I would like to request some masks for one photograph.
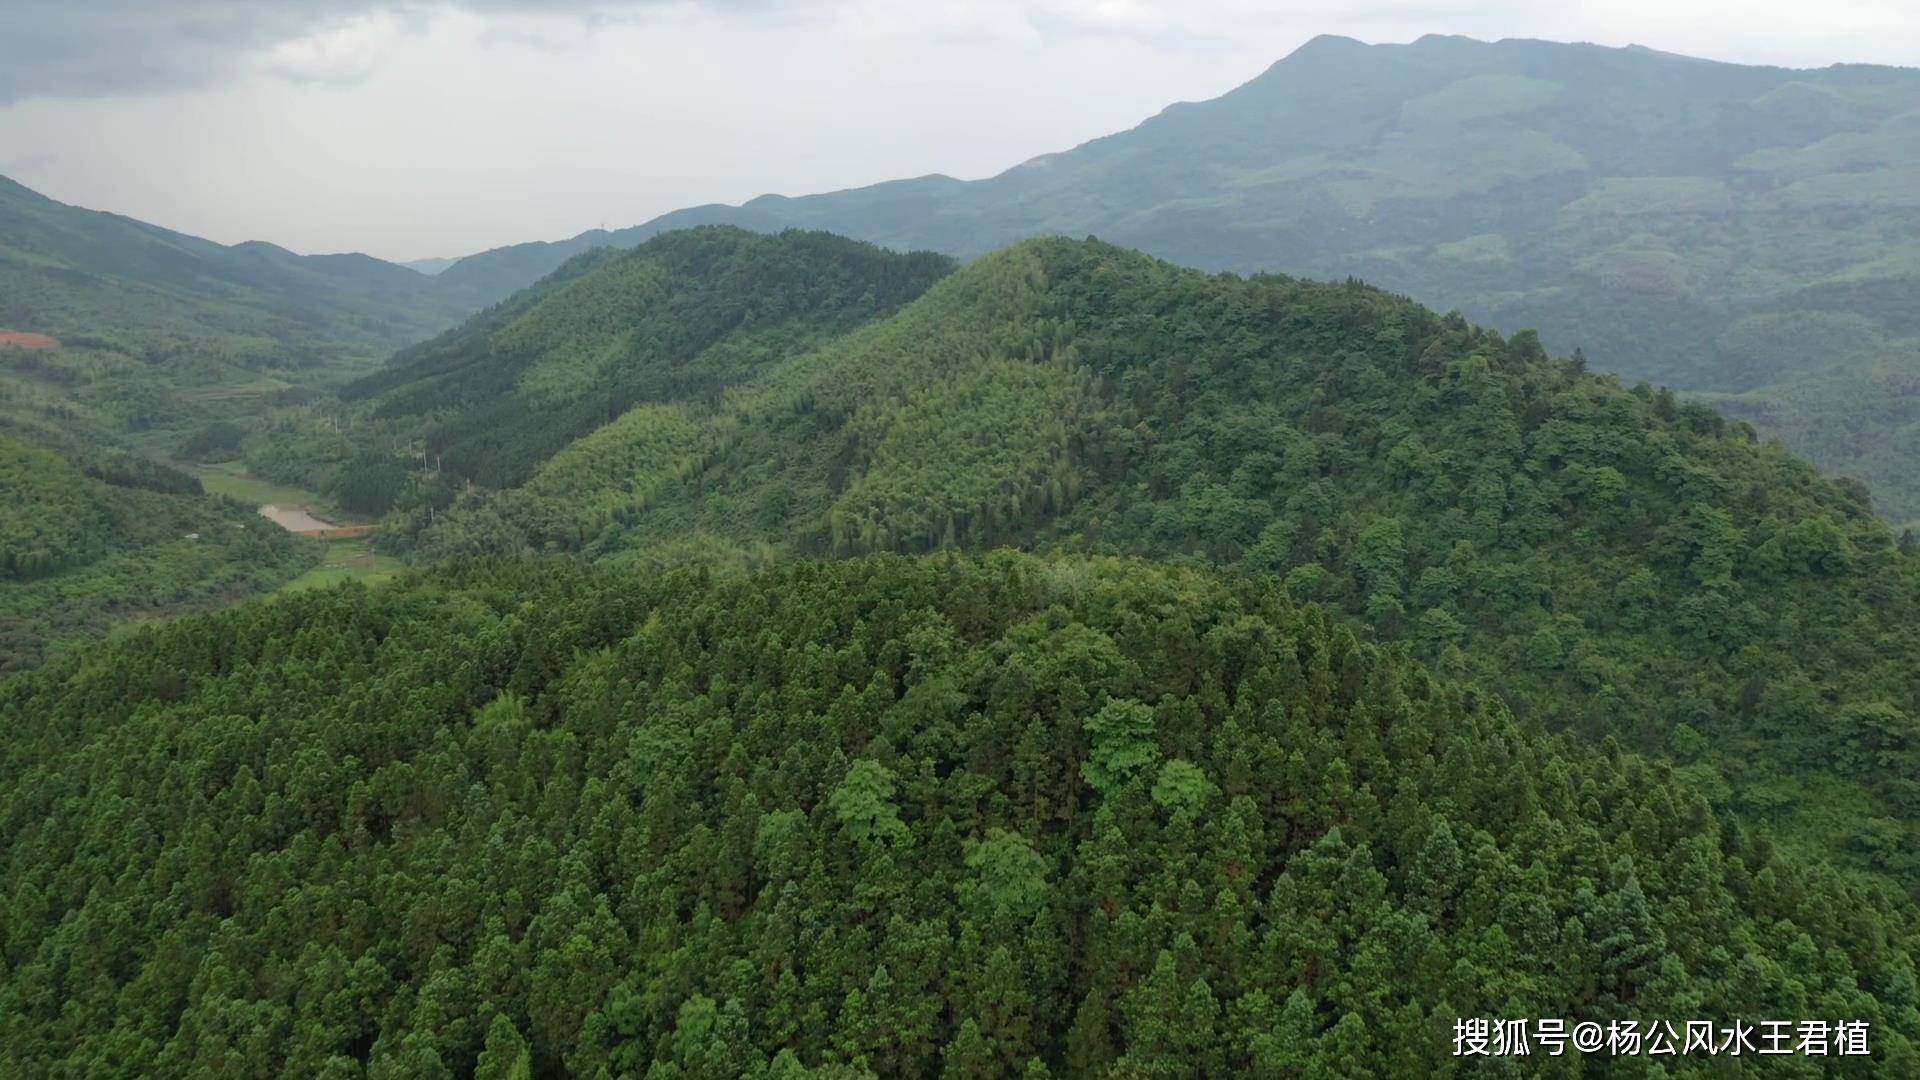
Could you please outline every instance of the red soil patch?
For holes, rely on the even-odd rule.
[[[0,331],[0,348],[12,347],[26,349],[51,349],[60,347],[60,342],[55,338],[42,334],[26,332]]]

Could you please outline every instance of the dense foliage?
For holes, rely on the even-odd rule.
[[[1433,677],[1395,648],[1364,644],[1318,608],[1296,606],[1274,580],[1240,582],[1136,562],[1006,556],[797,563],[741,580],[688,570],[653,578],[549,563],[468,566],[391,589],[316,592],[168,625],[0,684],[0,1041],[17,1075],[802,1077],[1023,1075],[1392,1077],[1455,1074],[1450,1025],[1457,1015],[1611,1018],[1825,1016],[1871,1021],[1875,1059],[1800,1059],[1800,1076],[1917,1070],[1913,907],[1768,847],[1667,766],[1535,731],[1487,693]],[[1643,1075],[1569,1056],[1544,1075]],[[1670,1076],[1732,1075],[1725,1059],[1668,1062]]]
[[[413,531],[425,556],[545,548],[629,560],[678,544],[756,564],[776,554],[837,555],[1009,544],[1142,555],[1268,571],[1443,669],[1497,687],[1518,713],[1697,767],[1751,817],[1914,882],[1920,873],[1920,565],[1875,517],[1858,485],[1836,483],[1715,413],[1548,358],[1532,334],[1504,338],[1366,286],[1199,274],[1095,242],[1035,241],[970,264],[899,315],[737,385],[719,405],[648,403],[558,455],[518,490],[468,495],[451,513],[395,515],[393,542]]]
[[[602,249],[581,257],[550,279],[439,338],[401,353],[390,366],[343,389],[347,402],[375,397],[374,418],[427,416],[423,439],[439,468],[490,485],[519,482],[560,448],[645,401],[711,401],[733,383],[873,319],[889,315],[951,270],[951,261],[932,254],[899,255],[829,234],[795,232],[768,237],[728,227],[677,232],[625,253]]]
[[[1,634],[0,710],[0,1057],[23,1076],[487,1076],[1450,1076],[1456,1016],[1865,1020],[1873,1025],[1873,1061],[1799,1060],[1801,1075],[1919,1074],[1920,556],[1880,522],[1861,483],[1829,481],[1742,422],[1549,355],[1532,331],[1505,337],[1367,285],[1200,273],[1094,241],[1033,240],[965,266],[816,233],[709,227],[591,254],[327,399],[311,392],[346,369],[220,336],[158,344],[70,333],[58,348],[0,352]],[[309,592],[66,647],[127,617],[177,614],[282,585],[318,551],[127,446],[140,443],[314,489],[345,511],[387,513],[378,542],[445,565],[392,588]],[[1476,126],[1573,98],[1492,76],[1394,104],[1396,123]],[[1905,323],[1867,287],[1881,331],[1826,315],[1746,326],[1747,344],[1803,353],[1842,339],[1878,356]],[[1729,1075],[1743,1062],[1566,1060],[1556,1075]],[[1307,68],[1285,67],[1231,99],[1264,107]],[[1837,407],[1853,370],[1837,363],[1799,400]],[[1832,109],[1879,110],[1864,72]],[[1485,95],[1539,102],[1477,115]],[[1601,183],[1595,215],[1630,197]]]
[[[128,455],[89,454],[76,458],[0,433],[0,674],[36,664],[56,648],[100,635],[116,620],[170,614],[243,598],[284,583],[316,560],[313,550],[239,504],[203,495],[194,478]]]
[[[241,426],[230,421],[217,421],[205,425],[194,431],[181,446],[180,453],[184,459],[197,462],[217,462],[231,460],[239,455],[246,432]]]
[[[318,547],[287,536],[247,508],[205,496],[196,478],[161,462],[230,463],[263,435],[263,415],[373,368],[393,347],[440,329],[479,303],[452,295],[417,273],[361,256],[304,257],[264,244],[220,245],[114,215],[62,205],[0,177],[0,332],[0,345],[0,613],[0,673],[37,663],[53,650],[98,637],[114,625],[234,602],[279,587],[320,559]],[[370,498],[353,504],[380,511],[392,501]]]
[[[1895,522],[1920,521],[1920,381],[1920,71],[1853,64],[1809,71],[1720,64],[1643,49],[1431,36],[1410,44],[1367,46],[1345,38],[1318,38],[1249,83],[1213,101],[1175,105],[1135,128],[970,183],[936,176],[796,199],[768,196],[738,207],[698,206],[632,229],[473,255],[445,275],[496,295],[535,279],[586,245],[633,244],[664,230],[723,220],[758,229],[822,228],[887,244],[974,256],[1037,234],[1098,235],[1195,267],[1336,277],[1355,274],[1508,331],[1534,326],[1556,351],[1581,347],[1601,369],[1708,394],[1828,469],[1865,479]]]

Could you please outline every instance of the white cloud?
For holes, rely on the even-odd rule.
[[[192,0],[182,3],[94,0],[84,20],[54,18],[80,0],[0,0],[0,170],[61,200],[110,209],[220,240],[267,239],[301,250],[361,249],[389,257],[456,254],[485,246],[633,223],[688,204],[818,191],[937,171],[972,178],[1136,124],[1173,101],[1211,98],[1250,78],[1317,33],[1340,33],[1371,41],[1407,41],[1429,32],[1631,43],[1727,60],[1819,66],[1838,60],[1920,63],[1919,21],[1901,0],[1829,0],[1817,11],[1786,2],[1735,21],[1723,0],[1571,0],[1552,6],[1517,0],[1282,0],[976,0],[758,0],[624,4],[595,0],[392,0]],[[43,46],[30,58],[8,27],[34,30]],[[4,105],[26,78],[40,96]],[[97,48],[73,49],[68,33],[90,34]]]
[[[1487,36],[1535,36],[1631,41],[1774,62],[1812,63],[1823,57],[1914,63],[1920,32],[1912,0],[1828,0],[1814,7],[1795,0],[1566,0],[1552,5],[1526,0],[1066,0],[5,0],[0,3],[0,104],[33,96],[79,97],[170,92],[219,85],[252,70],[272,70],[298,80],[339,83],[366,77],[405,32],[417,32],[433,15],[467,11],[487,19],[491,36],[562,51],[582,47],[605,26],[671,13],[733,16],[720,22],[790,25],[808,23],[838,26],[853,41],[879,37],[1027,44],[1093,37],[1124,38],[1175,48],[1228,48],[1250,37],[1326,30],[1373,38],[1437,31]]]
[[[405,30],[401,17],[393,12],[381,11],[349,17],[337,25],[268,47],[258,59],[260,70],[295,82],[341,84],[357,82],[369,76],[391,54]]]

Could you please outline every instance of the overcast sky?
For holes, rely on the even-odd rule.
[[[1920,66],[1920,7],[1908,0],[1458,0],[982,0],[712,0],[674,3],[605,0],[0,0],[0,172],[64,202],[112,210],[225,242],[263,238],[303,252],[361,250],[393,259],[462,254],[494,245],[629,225],[684,205],[819,191],[938,171],[971,179],[1139,122],[1172,101],[1210,98],[1236,86],[1319,32],[1372,41],[1407,41],[1428,32],[1635,44],[1730,61],[1809,67],[1850,60]]]

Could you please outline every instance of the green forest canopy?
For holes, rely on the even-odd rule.
[[[1911,901],[1768,846],[1671,766],[1538,731],[1486,692],[1429,673],[1397,647],[1365,644],[1318,607],[1294,604],[1274,579],[1243,581],[1128,560],[1004,555],[793,562],[748,578],[689,569],[652,577],[569,563],[468,564],[390,588],[316,591],[150,629],[0,685],[0,1028],[0,1042],[25,1075],[588,1076],[1452,1076],[1454,1016],[1825,1017],[1871,1022],[1874,1059],[1800,1058],[1805,1075],[1917,1070]],[[1667,1076],[1725,1075],[1736,1059],[1675,1061]],[[1543,1075],[1593,1075],[1571,1054]]]
[[[54,651],[94,639],[119,621],[155,617],[229,603],[266,591],[294,577],[318,559],[312,547],[231,500],[205,495],[194,478],[130,454],[57,450],[12,436],[0,430],[0,538],[0,675],[37,664]]]
[[[347,402],[371,400],[373,420],[421,418],[419,436],[447,470],[489,486],[518,484],[551,454],[644,401],[670,398],[706,401],[759,368],[811,349],[866,322],[889,315],[953,269],[951,259],[926,253],[901,255],[827,233],[795,231],[772,237],[732,228],[671,233],[628,253],[602,248],[572,261],[554,275],[447,333],[398,354],[390,365],[343,388],[340,397]]]
[[[415,544],[422,559],[553,549],[640,567],[686,551],[757,566],[774,557],[1002,546],[1133,555],[1268,573],[1441,669],[1499,690],[1516,713],[1696,767],[1752,819],[1908,882],[1919,880],[1920,567],[1873,514],[1859,485],[1834,481],[1708,409],[1548,358],[1530,333],[1506,339],[1367,286],[1200,274],[1097,242],[1032,241],[965,266],[898,314],[804,355],[763,364],[718,399],[664,391],[555,456],[518,489],[467,493],[449,511],[419,502],[388,518],[388,542]]]
[[[1096,241],[1034,240],[961,267],[817,234],[704,229],[592,256],[357,386],[322,431],[309,416],[288,448],[416,441],[445,468],[401,467],[383,537],[442,567],[385,590],[326,590],[135,631],[0,683],[0,1043],[37,1075],[654,1075],[1400,1075],[1449,1071],[1453,1017],[1866,1019],[1880,1068],[1913,1070],[1919,684],[1916,565],[1854,484],[1834,481],[1706,408],[1550,358],[1532,333],[1503,337],[1372,287],[1190,271]],[[15,567],[57,577],[98,565],[85,469],[21,442],[9,475],[50,514],[9,541]]]

